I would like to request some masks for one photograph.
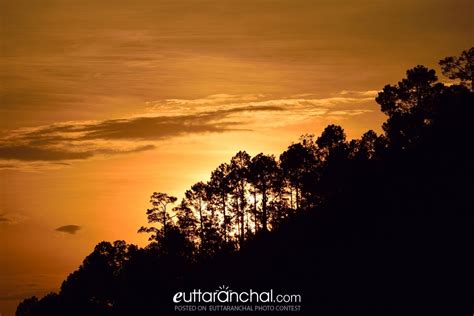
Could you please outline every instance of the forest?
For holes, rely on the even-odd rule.
[[[269,289],[302,294],[301,310],[291,314],[328,315],[457,315],[474,313],[474,243],[474,215],[472,208],[474,170],[472,157],[474,104],[474,46],[457,56],[443,58],[439,63],[444,79],[440,80],[435,71],[420,65],[408,70],[405,77],[395,84],[388,84],[381,90],[375,100],[387,118],[382,126],[383,134],[369,130],[358,139],[348,140],[342,126],[328,125],[319,136],[304,134],[277,157],[261,153],[253,157],[243,150],[211,172],[209,181],[195,183],[185,192],[182,201],[166,193],[152,192],[146,216],[147,224],[137,232],[149,235],[149,244],[143,248],[121,241],[99,243],[78,269],[65,279],[58,293],[51,293],[41,298],[27,298],[19,303],[16,316],[61,315],[165,315],[175,313],[172,298],[175,292],[199,288],[213,290],[224,284],[233,289]]]

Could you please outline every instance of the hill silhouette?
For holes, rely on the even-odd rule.
[[[469,315],[474,311],[473,267],[474,215],[472,208],[472,182],[474,178],[472,159],[472,119],[474,112],[474,47],[456,57],[448,57],[440,61],[442,73],[457,83],[448,86],[439,81],[434,70],[421,66],[408,70],[405,78],[396,84],[384,86],[376,99],[387,119],[383,126],[383,136],[369,130],[359,139],[347,141],[342,127],[330,124],[319,137],[304,135],[277,158],[271,155],[259,154],[253,157],[242,151],[213,171],[209,183],[199,182],[186,191],[184,199],[175,206],[177,199],[165,193],[154,192],[150,198],[151,208],[145,212],[150,226],[140,228],[138,232],[150,234],[150,244],[143,249],[120,241],[99,243],[79,268],[64,281],[59,292],[26,299],[18,306],[16,316],[59,315],[164,315],[175,313],[174,294],[199,289],[212,292],[225,285],[235,291],[273,289],[277,292],[301,294],[301,300],[282,305],[300,306],[299,314],[318,315]]]

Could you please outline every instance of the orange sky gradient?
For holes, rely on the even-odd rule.
[[[77,267],[99,241],[121,239],[144,246],[148,236],[137,234],[138,228],[146,223],[149,196],[154,190],[180,196],[195,182],[208,179],[211,171],[238,151],[245,150],[252,156],[261,152],[278,155],[303,133],[319,134],[327,124],[342,124],[349,138],[356,138],[369,129],[379,131],[384,118],[373,98],[383,86],[400,80],[408,69],[418,64],[435,68],[440,58],[457,54],[471,46],[474,33],[472,23],[473,1],[410,0],[390,1],[217,0],[151,1],[0,0],[1,35],[0,90],[0,314],[10,316],[22,298],[58,290],[62,280]],[[75,233],[59,232],[57,228],[66,225],[81,226]]]

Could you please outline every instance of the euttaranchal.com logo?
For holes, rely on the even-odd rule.
[[[204,291],[200,289],[195,289],[188,292],[181,291],[174,294],[173,301],[175,304],[175,311],[301,311],[301,294],[289,294],[275,293],[273,289],[262,291],[255,291],[251,289],[244,291],[233,291],[227,286],[221,286],[213,291]]]

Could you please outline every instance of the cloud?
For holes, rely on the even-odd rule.
[[[374,91],[343,91],[329,97],[323,98],[310,94],[302,94],[285,98],[274,98],[270,96],[259,94],[233,95],[227,94],[219,94],[197,99],[167,99],[148,102],[146,112],[124,118],[95,121],[70,121],[29,128],[20,128],[9,131],[0,142],[0,169],[24,169],[37,170],[46,167],[51,169],[67,166],[73,161],[89,159],[94,157],[136,153],[155,149],[158,142],[185,135],[247,131],[276,128],[301,122],[324,116],[342,119],[371,112],[367,105],[373,101]]]
[[[13,145],[11,146],[7,145],[5,146],[0,146],[0,156],[4,159],[13,159],[29,161],[45,160],[50,161],[60,160],[64,160],[85,159],[91,157],[94,153],[86,152],[73,152],[65,150],[47,149],[40,148],[36,147],[32,147],[27,145]]]
[[[140,152],[155,149],[156,145],[145,142],[167,139],[188,134],[217,133],[246,129],[238,126],[244,122],[237,122],[223,121],[229,117],[238,113],[249,112],[282,111],[280,107],[272,105],[257,105],[255,106],[244,106],[221,109],[213,111],[199,111],[191,114],[167,115],[153,115],[87,122],[66,122],[32,128],[17,129],[10,132],[0,143],[0,159],[21,161],[25,162],[44,161],[59,163],[67,163],[63,161],[88,159],[100,155],[111,155]],[[2,163],[0,169],[10,169],[15,167],[10,163]]]
[[[14,213],[9,212],[5,213],[0,213],[0,225],[4,224],[7,225],[14,225],[19,223],[27,219],[28,217],[24,215],[19,213]]]
[[[377,90],[358,91],[350,90],[342,90],[340,93],[340,95],[347,96],[362,96],[374,98],[378,95],[379,91]]]
[[[265,96],[262,94],[246,94],[242,95],[222,94],[217,94],[213,95],[210,95],[204,98],[192,99],[170,99],[162,100],[151,102],[146,102],[149,104],[155,103],[160,104],[165,104],[169,106],[177,106],[208,105],[217,105],[238,103],[254,101],[258,100]]]
[[[294,94],[317,88],[319,92],[327,93],[342,87],[361,89],[380,85],[400,76],[401,67],[408,67],[418,61],[434,62],[446,54],[454,54],[461,50],[460,43],[471,43],[472,34],[470,29],[472,1],[463,0],[443,1],[424,0],[414,1],[358,1],[356,6],[350,0],[328,1],[261,0],[217,1],[151,1],[147,0],[123,1],[111,7],[106,1],[72,1],[68,0],[34,1],[2,1],[5,33],[2,39],[2,88],[4,92],[0,113],[3,127],[33,126],[57,120],[90,119],[95,112],[121,114],[138,111],[144,101],[155,100],[158,96],[172,100],[177,96],[191,96],[213,94],[216,103],[229,98],[230,94],[214,94],[217,90],[229,93],[250,93],[255,92]],[[208,98],[195,98],[194,102],[209,102]],[[420,23],[431,27],[419,27]]]
[[[205,98],[195,99],[169,99],[147,102],[149,111],[163,114],[180,114],[192,111],[217,111],[222,113],[228,110],[242,112],[249,111],[253,109],[260,110],[260,107],[278,107],[277,110],[302,110],[311,111],[315,106],[329,107],[346,106],[349,104],[356,105],[362,102],[373,101],[378,92],[374,90],[364,91],[350,91],[344,90],[329,97],[319,97],[313,94],[300,94],[282,98],[272,98],[266,95],[262,94],[232,95],[224,94],[212,95]]]
[[[78,231],[82,228],[81,227],[77,225],[64,225],[66,226],[62,226],[55,229],[55,231],[61,232],[74,235]]]
[[[369,113],[373,111],[361,109],[350,109],[348,110],[344,110],[332,111],[328,112],[328,115],[339,116],[352,116],[361,115],[365,113]]]

